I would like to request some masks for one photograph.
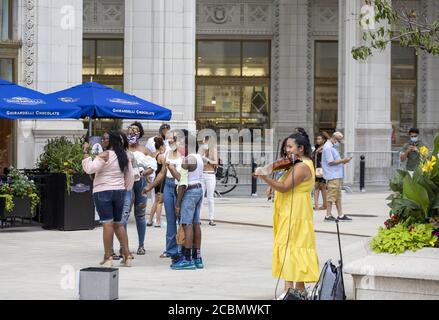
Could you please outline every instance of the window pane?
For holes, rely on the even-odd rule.
[[[5,80],[13,82],[13,59],[0,59],[0,78]]]
[[[123,40],[98,40],[97,45],[97,75],[123,75]]]
[[[197,119],[200,129],[208,126],[212,126],[220,128],[237,128],[240,123],[240,106],[241,88],[238,86],[197,86],[196,102],[197,114]]]
[[[259,76],[264,77],[269,75],[269,70],[270,50],[269,48],[270,42],[243,42],[243,76]]]
[[[315,42],[315,85],[314,118],[314,129],[316,133],[322,131],[327,131],[331,132],[335,130],[337,122],[338,110],[338,42]]]
[[[95,57],[95,40],[84,40],[83,43],[83,75],[94,75],[95,73],[95,62],[96,64]]]
[[[246,128],[258,129],[262,129],[269,128],[269,122],[268,124],[269,116],[269,91],[268,87],[264,86],[246,86],[243,93],[242,120]]]
[[[3,41],[8,40],[9,38],[9,0],[0,0],[0,40]]]
[[[393,42],[391,51],[392,53],[392,79],[416,79],[416,57],[415,50],[412,48],[401,47],[399,44]]]
[[[407,142],[409,129],[416,126],[415,120],[416,102],[416,82],[408,83],[398,83],[392,82],[392,109],[391,113],[393,134],[392,132],[392,144],[395,146],[400,146]]]
[[[411,48],[403,48],[397,43],[392,43],[392,86],[391,90],[392,94],[391,102],[392,104],[391,108],[392,134],[392,146],[397,147],[401,146],[408,141],[408,130],[412,127],[416,127],[416,112],[417,108],[416,103],[417,82],[416,69],[416,62],[417,60],[415,50]]]
[[[198,52],[197,56],[198,62],[197,76],[241,76],[241,43],[237,41],[198,41]]]
[[[336,83],[316,83],[315,92],[315,113],[314,117],[315,125],[315,132],[326,131],[331,132],[335,130],[337,122],[338,106],[338,89]]]
[[[315,72],[316,78],[334,78],[334,79],[338,78],[338,42],[316,42],[315,46],[316,54],[316,63]]]

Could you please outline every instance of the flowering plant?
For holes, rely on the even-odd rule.
[[[82,145],[85,143],[83,138],[72,141],[69,140],[65,137],[58,137],[53,139],[49,139],[48,142],[44,148],[44,153],[40,155],[37,165],[40,169],[48,171],[52,173],[64,173],[66,176],[66,185],[68,193],[70,194],[71,181],[73,174],[83,172],[82,166],[83,152]]]
[[[40,201],[40,198],[36,187],[34,181],[29,179],[26,175],[22,174],[18,169],[11,168],[10,172],[7,176],[7,182],[0,185],[0,197],[5,198],[5,207],[7,212],[11,212],[13,210],[14,206],[13,198],[16,197],[24,198],[25,197],[29,197],[31,201],[31,207],[32,215],[35,216],[35,210]]]
[[[387,231],[399,225],[409,229],[414,225],[419,224],[431,225],[432,235],[439,236],[439,167],[437,161],[439,149],[439,134],[434,138],[434,147],[431,152],[427,147],[421,147],[419,151],[420,157],[420,162],[414,172],[410,173],[405,170],[397,170],[395,177],[390,182],[390,187],[394,193],[386,199],[391,201],[388,206],[391,208],[390,214],[390,218],[384,222]],[[427,242],[428,246],[437,245],[437,237],[433,245],[431,241]]]

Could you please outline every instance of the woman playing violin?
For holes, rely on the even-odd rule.
[[[288,137],[285,149],[289,158],[296,160],[277,182],[265,175],[257,175],[275,190],[274,212],[273,221],[274,238],[272,262],[272,275],[276,278],[281,278],[285,280],[285,290],[283,296],[287,293],[290,288],[295,288],[301,292],[305,292],[305,282],[316,282],[319,277],[319,264],[315,244],[313,216],[313,208],[311,194],[315,181],[314,165],[311,159],[311,146],[307,133],[294,133]]]

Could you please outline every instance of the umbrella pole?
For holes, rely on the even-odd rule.
[[[89,133],[89,137],[91,137],[93,135],[92,130],[92,119],[93,118],[89,117],[89,129],[88,127]]]

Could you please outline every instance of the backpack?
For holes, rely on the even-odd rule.
[[[310,300],[346,300],[345,290],[344,286],[343,277],[343,267],[341,246],[338,222],[338,218],[336,221],[338,241],[340,256],[339,264],[336,266],[333,264],[331,258],[326,262],[322,270],[318,281],[312,291],[311,295]]]

